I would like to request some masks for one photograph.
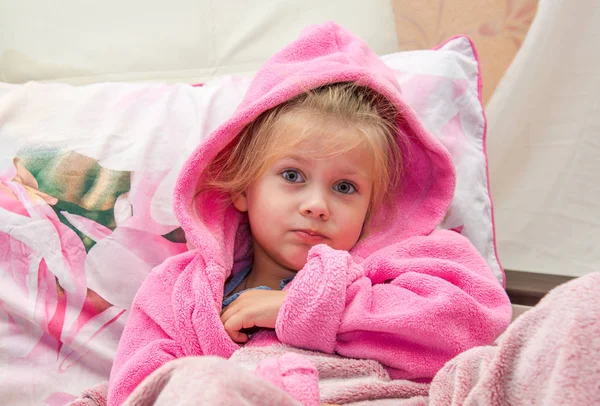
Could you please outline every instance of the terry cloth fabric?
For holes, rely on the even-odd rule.
[[[205,179],[205,169],[218,153],[235,139],[243,128],[263,112],[292,98],[306,90],[338,82],[353,82],[373,89],[388,99],[398,111],[397,131],[405,134],[408,141],[399,145],[404,154],[404,175],[397,189],[390,192],[393,201],[373,214],[372,231],[349,252],[335,250],[325,245],[314,246],[309,253],[306,265],[286,288],[287,294],[278,318],[273,340],[292,347],[376,361],[384,365],[392,379],[427,381],[450,359],[471,347],[490,344],[505,330],[511,319],[511,307],[506,293],[482,257],[467,239],[456,232],[435,229],[443,219],[452,200],[455,184],[455,172],[448,152],[421,124],[402,98],[402,91],[393,72],[358,38],[333,22],[307,28],[297,40],[272,57],[256,75],[244,99],[232,116],[193,151],[180,173],[174,192],[174,210],[193,249],[166,261],[152,272],[136,295],[111,373],[108,404],[120,405],[143,379],[170,360],[187,356],[212,355],[228,358],[241,347],[232,341],[224,329],[220,319],[225,281],[251,264],[251,239],[246,215],[225,204],[222,195],[214,191],[199,192]],[[253,346],[254,337],[246,346]]]

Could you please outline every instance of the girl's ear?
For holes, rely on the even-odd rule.
[[[232,197],[232,202],[235,208],[241,212],[247,212],[248,210],[248,206],[247,197],[245,192],[242,193]]]

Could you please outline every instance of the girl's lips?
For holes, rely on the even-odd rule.
[[[294,230],[294,233],[300,240],[309,244],[317,244],[322,242],[328,238],[323,235],[318,233],[310,230]]]

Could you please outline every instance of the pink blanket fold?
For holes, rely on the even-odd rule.
[[[389,192],[390,202],[374,211],[368,232],[351,251],[340,251],[323,244],[312,247],[308,253],[306,265],[286,287],[287,295],[278,316],[273,343],[352,358],[377,361],[392,379],[429,381],[444,364],[459,353],[475,346],[490,344],[505,330],[510,321],[511,309],[507,295],[481,255],[466,238],[455,232],[437,230],[453,198],[455,183],[454,167],[448,151],[423,126],[402,99],[402,92],[394,74],[364,42],[333,22],[307,28],[298,39],[269,59],[255,77],[243,101],[232,116],[191,153],[180,174],[174,192],[174,210],[192,249],[168,260],[152,271],[135,297],[111,372],[108,405],[120,405],[145,378],[165,364],[177,358],[202,355],[228,358],[241,348],[226,334],[220,319],[224,285],[228,277],[251,264],[252,248],[247,216],[227,203],[228,195],[199,187],[207,181],[206,168],[219,153],[234,141],[244,127],[262,113],[312,88],[334,83],[351,81],[371,88],[388,99],[397,110],[396,135],[405,159],[402,179],[397,188]]]
[[[108,387],[108,383],[109,382],[105,381],[91,387],[83,391],[79,398],[72,401],[67,406],[106,406]]]
[[[424,405],[429,384],[400,380],[392,380],[381,365],[374,361],[348,359],[311,351],[296,350],[284,345],[273,347],[241,349],[229,360],[216,357],[187,357],[169,362],[149,376],[139,385],[125,402],[124,406],[163,405],[270,405],[318,406],[324,403],[359,404],[363,402],[395,400],[395,404]]]
[[[245,347],[237,351],[229,360],[213,357],[194,357],[182,358],[168,363],[147,377],[127,400],[125,405],[226,405],[317,405],[322,402],[358,405],[444,406],[461,405],[600,405],[600,293],[600,273],[594,273],[560,286],[545,297],[540,304],[516,320],[494,345],[477,347],[458,355],[440,370],[430,385],[403,380],[391,380],[384,367],[375,361],[351,359],[312,351],[294,349],[284,345]],[[102,406],[103,398],[94,403],[78,401],[70,404],[80,406]],[[260,337],[265,342],[269,337]]]
[[[283,388],[296,399],[311,399],[313,403],[303,402],[303,404],[319,404],[319,402],[349,404],[364,401],[387,399],[403,400],[422,397],[427,395],[429,387],[428,383],[418,383],[408,380],[393,380],[382,364],[372,360],[346,358],[314,351],[300,350],[284,345],[262,347],[242,348],[229,359],[249,370],[254,370],[257,375],[269,381],[277,384],[283,376],[285,385],[277,385]],[[299,396],[298,393],[305,393],[312,389],[313,396]],[[312,370],[305,365],[312,366]]]
[[[519,317],[497,341],[495,345],[474,348],[458,356],[444,366],[433,380],[430,393],[430,405],[563,405],[600,405],[600,273],[593,273],[569,282],[551,291],[536,307]]]

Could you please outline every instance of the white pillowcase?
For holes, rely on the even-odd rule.
[[[505,286],[505,277],[497,255],[492,199],[489,190],[489,183],[486,147],[486,120],[481,98],[481,74],[478,57],[472,43],[466,36],[459,36],[451,39],[434,50],[402,52],[384,56],[383,60],[396,71],[405,100],[415,111],[424,124],[448,149],[456,166],[457,180],[455,195],[449,211],[440,228],[453,229],[467,237],[475,246],[485,259],[502,285]]]

